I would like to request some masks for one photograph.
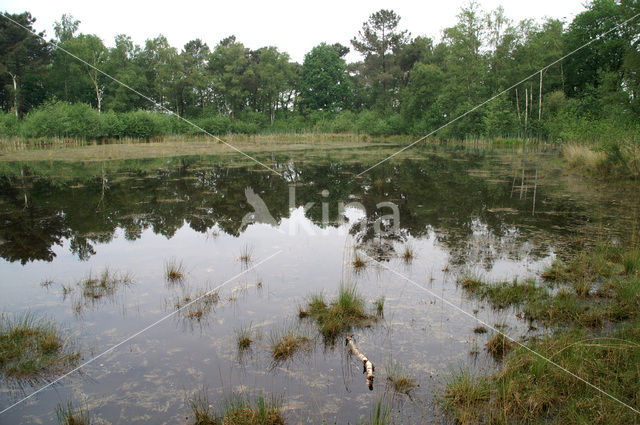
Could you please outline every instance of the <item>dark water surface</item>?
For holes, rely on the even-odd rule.
[[[178,313],[0,416],[0,423],[49,423],[55,420],[56,405],[70,401],[89,410],[97,423],[188,423],[188,399],[205,388],[214,407],[235,393],[279,398],[290,423],[357,423],[367,421],[374,405],[383,397],[393,405],[396,422],[445,422],[434,398],[452,368],[466,367],[487,373],[499,366],[482,350],[490,334],[474,335],[475,321],[373,262],[357,274],[351,266],[354,246],[402,274],[490,324],[506,324],[508,335],[525,338],[538,332],[508,310],[497,311],[467,296],[456,285],[456,278],[468,272],[491,280],[532,277],[555,258],[600,237],[624,238],[637,223],[639,201],[634,188],[602,187],[560,169],[552,152],[466,148],[420,149],[403,158],[389,162],[354,180],[354,176],[372,164],[357,159],[280,157],[270,163],[284,176],[278,176],[255,167],[238,167],[229,159],[198,157],[106,163],[4,163],[0,169],[0,311],[9,314],[31,312],[54,320],[76,343],[86,361],[176,310],[177,301],[221,285],[218,303],[198,320]],[[384,318],[369,328],[352,330],[359,346],[377,366],[377,382],[370,393],[356,360],[347,356],[343,343],[325,344],[312,323],[298,320],[298,308],[310,294],[335,295],[341,282],[355,284],[370,305],[380,296],[386,297]],[[271,360],[269,349],[272,336],[286,329],[297,329],[314,340],[314,348],[278,365]],[[76,285],[84,276],[99,274],[106,268],[115,273],[128,273],[133,280],[101,296],[89,297]],[[384,378],[397,363],[420,385],[410,396],[392,394]],[[5,380],[0,387],[0,410],[42,386]],[[395,203],[400,216],[398,232],[381,237],[374,233],[375,222],[390,212],[381,202]],[[236,332],[250,326],[257,338],[251,350],[240,356],[236,347]],[[172,259],[183,263],[187,276],[179,283],[165,280],[165,264]],[[253,202],[259,197],[270,214],[252,223]],[[416,257],[408,263],[400,257],[406,246],[412,247]],[[245,250],[251,254],[249,265],[238,259]]]

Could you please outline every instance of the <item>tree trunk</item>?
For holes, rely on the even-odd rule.
[[[14,92],[14,108],[16,117],[19,117],[18,99],[18,95],[17,80],[16,75],[9,73],[12,79],[13,88]]]
[[[541,70],[540,73],[540,80],[539,99],[539,122],[541,119],[542,101],[542,92],[543,74],[543,70]]]
[[[519,103],[518,90],[516,87],[515,91],[516,97],[516,102],[517,114],[519,121],[520,125],[521,123],[521,117],[519,107]]]
[[[528,119],[528,103],[529,99],[528,90],[529,89],[525,88],[525,116],[524,123],[525,133],[527,129]]]

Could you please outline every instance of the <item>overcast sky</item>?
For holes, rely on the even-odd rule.
[[[53,38],[53,24],[64,13],[70,13],[81,22],[79,32],[98,34],[108,46],[112,46],[115,35],[123,33],[131,36],[135,43],[142,45],[146,39],[164,33],[172,46],[180,48],[189,40],[199,38],[212,47],[227,35],[236,35],[237,39],[251,48],[273,45],[290,54],[293,60],[302,62],[305,53],[320,42],[349,44],[370,14],[383,8],[391,9],[401,16],[400,28],[409,30],[413,36],[424,35],[440,40],[441,30],[456,23],[456,15],[467,0],[404,0],[386,1],[374,0],[362,1],[334,0],[312,1],[217,1],[199,2],[187,0],[168,2],[153,2],[153,7],[136,0],[99,2],[83,0],[65,1],[43,0],[4,0],[1,8],[11,13],[19,13],[27,10],[37,19],[35,29],[46,31],[47,38]],[[584,9],[584,0],[549,0],[517,1],[479,0],[482,9],[491,10],[502,4],[506,15],[514,21],[529,18],[540,20],[547,16],[568,21]],[[360,58],[353,51],[347,58],[350,62]]]

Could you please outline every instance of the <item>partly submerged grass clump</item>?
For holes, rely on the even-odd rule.
[[[74,350],[69,342],[56,327],[54,323],[41,318],[37,318],[32,314],[28,313],[18,316],[0,315],[0,373],[6,378],[36,382],[50,375],[60,374],[76,364],[80,357],[79,352]]]
[[[337,297],[332,301],[327,303],[322,294],[312,295],[308,302],[306,310],[301,310],[299,316],[304,317],[309,317],[315,321],[319,328],[325,342],[334,343],[339,335],[355,327],[369,326],[378,319],[378,306],[380,307],[379,312],[380,317],[383,313],[384,301],[376,305],[376,314],[371,314],[366,311],[364,298],[358,293],[355,286],[351,285],[341,285]]]
[[[384,314],[384,309],[385,297],[381,296],[375,300],[374,303],[375,308],[375,312],[377,316],[382,317]]]
[[[548,297],[548,293],[547,289],[537,284],[535,280],[531,279],[520,282],[516,279],[510,282],[487,283],[476,277],[472,276],[466,276],[458,280],[458,284],[466,291],[482,300],[488,301],[494,308],[500,309],[520,305],[526,301]]]
[[[239,352],[242,353],[250,349],[254,339],[253,330],[252,332],[251,326],[247,327],[242,327],[236,331],[236,345]]]
[[[192,425],[282,425],[286,424],[281,404],[273,400],[266,400],[264,396],[259,396],[251,400],[247,397],[234,395],[221,407],[222,415],[216,414],[206,395],[199,394],[189,401],[193,416]]]
[[[220,296],[218,290],[208,290],[204,289],[199,292],[182,296],[174,301],[174,306],[176,310],[180,310],[182,316],[185,320],[199,322],[205,319],[213,310],[216,305],[220,300]]]
[[[311,339],[306,336],[302,335],[297,331],[293,330],[286,330],[286,331],[272,334],[270,347],[272,359],[276,362],[281,362],[292,358],[295,353],[301,350],[310,348],[311,344]]]
[[[178,282],[183,280],[185,276],[185,272],[184,267],[182,261],[178,261],[177,259],[173,258],[165,261],[165,277],[168,282],[173,283]]]
[[[408,394],[418,386],[415,378],[411,377],[405,372],[405,368],[401,364],[395,361],[390,365],[386,365],[386,370],[387,380],[394,392],[399,393]]]
[[[242,249],[239,256],[239,259],[243,265],[247,265],[247,264],[251,263],[253,255],[253,251],[249,246],[245,245]]]
[[[86,300],[95,300],[115,295],[116,291],[122,286],[128,286],[134,282],[129,274],[121,274],[112,272],[106,267],[98,276],[94,276],[90,273],[77,284],[82,290],[82,297]]]
[[[487,342],[486,346],[487,350],[496,360],[500,360],[514,348],[515,344],[510,340],[502,333],[497,333]]]
[[[406,245],[403,252],[401,256],[404,262],[408,264],[412,262],[415,257],[415,253],[413,248],[409,245]]]
[[[56,415],[59,425],[91,425],[91,418],[89,414],[86,410],[82,409],[75,409],[70,401],[67,405],[58,405],[56,409]]]
[[[367,264],[364,258],[363,258],[356,252],[353,259],[352,264],[355,271],[358,272],[366,268]]]

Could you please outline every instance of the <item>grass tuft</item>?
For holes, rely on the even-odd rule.
[[[242,249],[239,256],[239,260],[245,265],[249,264],[252,260],[252,252],[253,250],[246,245],[242,248]]]
[[[56,415],[59,425],[91,425],[91,418],[88,412],[82,409],[75,409],[70,401],[68,404],[64,406],[59,404],[56,408]]]
[[[271,345],[270,347],[272,359],[276,362],[281,362],[292,358],[294,354],[300,350],[310,348],[311,341],[308,337],[304,336],[293,330],[288,330],[282,333],[275,333],[271,335]]]
[[[376,321],[378,317],[374,314],[368,313],[365,309],[365,301],[358,293],[355,286],[345,285],[341,285],[337,297],[328,304],[321,293],[310,296],[305,312],[306,316],[314,320],[318,326],[325,342],[333,345],[339,336],[355,327],[359,327],[370,326],[372,322]],[[382,299],[381,309],[383,310],[384,301]]]
[[[53,322],[41,318],[37,318],[32,314],[28,313],[12,317],[5,314],[0,315],[0,373],[6,378],[36,382],[48,376],[58,374],[67,370],[79,360],[81,354],[71,348],[69,343],[62,335]]]
[[[404,368],[401,364],[395,361],[391,365],[386,367],[387,380],[395,392],[398,393],[408,394],[416,388],[417,386],[416,380],[406,374]]]
[[[374,301],[375,309],[376,316],[381,317],[385,316],[384,315],[384,311],[385,297],[381,296]]]
[[[206,318],[213,310],[215,306],[220,300],[220,296],[218,291],[213,291],[202,289],[201,291],[193,294],[188,294],[175,300],[174,303],[175,310],[181,310],[182,317],[186,320],[194,322],[200,322]]]
[[[366,261],[357,253],[356,252],[352,263],[352,264],[355,271],[358,272],[364,269],[367,265]]]
[[[176,258],[171,258],[165,262],[165,277],[168,282],[173,283],[179,282],[183,280],[185,276],[185,272],[182,260],[178,261]]]
[[[409,245],[405,245],[404,250],[401,257],[406,264],[411,263],[415,257],[414,249]]]
[[[501,333],[497,333],[487,342],[486,347],[487,351],[497,360],[500,360],[513,349],[515,344],[507,338]]]
[[[218,422],[213,411],[206,392],[202,391],[188,401],[194,418],[192,424],[195,425],[215,425],[222,424],[222,422]]]
[[[250,325],[248,328],[242,327],[236,331],[236,345],[240,353],[244,352],[248,350],[251,346],[253,342],[253,333]]]

